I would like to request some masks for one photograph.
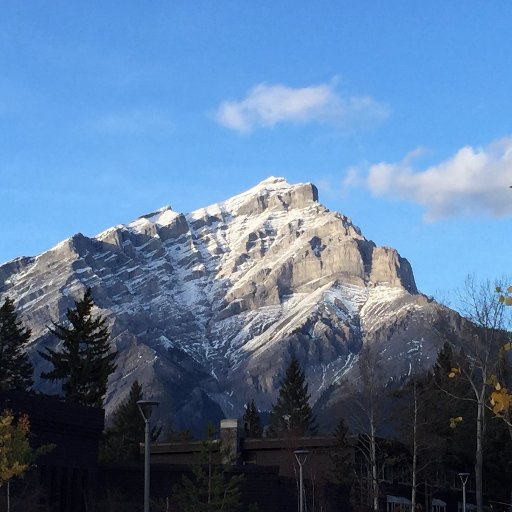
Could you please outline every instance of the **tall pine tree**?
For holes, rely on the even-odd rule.
[[[316,420],[309,404],[309,400],[308,385],[305,380],[305,374],[301,369],[297,359],[293,357],[287,370],[279,391],[279,395],[276,402],[272,407],[270,418],[270,423],[269,434],[275,436],[289,434],[298,436],[309,435],[314,435],[317,431]]]
[[[25,391],[33,385],[33,368],[24,349],[24,347],[29,340],[31,333],[30,329],[24,328],[18,319],[13,302],[8,296],[0,308],[0,390],[12,389]]]
[[[90,287],[85,292],[83,299],[75,302],[75,309],[68,309],[66,315],[68,325],[55,323],[48,330],[62,342],[61,350],[53,350],[47,347],[44,352],[38,352],[42,357],[51,363],[53,367],[50,371],[41,373],[41,377],[52,381],[63,381],[62,387],[67,401],[89,406],[103,407],[103,398],[106,393],[108,377],[117,368],[113,362],[118,352],[112,352],[109,343],[110,334],[105,317],[100,317],[93,318],[92,309],[94,304]]]
[[[258,409],[253,398],[250,402],[247,402],[243,419],[247,429],[246,433],[248,438],[261,438],[263,430],[261,425],[261,421]]]
[[[137,380],[132,384],[128,398],[117,407],[112,414],[112,426],[106,430],[104,436],[103,457],[108,460],[125,461],[136,460],[139,456],[139,447],[144,438],[145,424],[139,409],[137,402],[143,399],[142,387]],[[151,433],[151,441],[156,441],[161,431],[161,427],[153,427]]]

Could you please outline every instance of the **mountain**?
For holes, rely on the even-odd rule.
[[[431,366],[441,342],[432,327],[440,316],[448,314],[456,322],[455,315],[418,292],[410,264],[392,248],[379,247],[365,238],[350,219],[319,204],[317,188],[311,184],[290,185],[283,178],[269,178],[246,192],[225,201],[184,215],[165,207],[127,224],[115,226],[91,238],[78,233],[39,256],[18,258],[0,266],[0,300],[7,295],[14,299],[23,322],[32,329],[33,337],[29,350],[36,369],[37,388],[47,392],[57,392],[59,388],[37,378],[45,365],[35,350],[55,343],[45,327],[53,321],[63,321],[66,309],[91,286],[99,311],[109,319],[113,341],[119,352],[116,372],[111,376],[106,402],[107,413],[126,397],[134,378],[143,384],[145,395],[160,400],[159,417],[164,424],[198,431],[206,421],[242,415],[244,402],[253,397],[261,410],[270,408],[289,360],[295,354],[307,374],[312,401],[334,409],[340,381],[351,376],[363,339],[379,344],[383,354],[383,371],[388,379],[399,378],[411,372],[411,354],[420,354],[424,365]],[[330,410],[319,411],[328,419],[322,423],[329,426]]]

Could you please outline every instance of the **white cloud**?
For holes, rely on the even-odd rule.
[[[332,83],[300,88],[292,88],[282,85],[273,85],[259,84],[252,88],[244,99],[237,101],[223,101],[213,116],[219,124],[227,128],[243,133],[247,133],[258,127],[272,128],[279,123],[301,123],[316,122],[348,125],[352,126],[376,122],[388,117],[389,111],[388,107],[366,96],[344,98],[335,91]]]
[[[425,207],[424,219],[430,222],[450,217],[485,214],[496,217],[512,216],[512,190],[508,187],[512,186],[512,137],[496,141],[484,148],[475,148],[467,146],[457,151],[455,155],[449,159],[420,171],[413,169],[412,161],[416,155],[414,151],[399,163],[381,163],[370,166],[366,181],[366,185],[374,195],[412,202]]]

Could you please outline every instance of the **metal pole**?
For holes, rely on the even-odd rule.
[[[303,500],[304,496],[303,487],[303,468],[301,463],[300,466],[299,475],[300,481],[300,491],[299,510],[300,512],[304,512],[304,505]]]
[[[463,487],[463,512],[466,512],[466,485],[468,478],[471,475],[468,473],[459,473],[458,476],[460,477]]]
[[[150,436],[149,423],[152,410],[152,407],[158,406],[159,402],[150,400],[139,400],[137,403],[140,413],[145,423],[144,461],[144,512],[149,512],[150,479]]]
[[[144,467],[144,512],[149,512],[149,504],[150,482],[150,447],[149,424],[149,416],[145,421],[145,432]]]
[[[306,450],[295,450],[294,453],[296,459],[299,466],[299,512],[304,512],[304,492],[303,471],[303,466],[306,461],[309,452]]]
[[[466,512],[466,481],[464,481],[463,484],[463,512]]]

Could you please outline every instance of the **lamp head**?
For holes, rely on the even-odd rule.
[[[293,452],[296,458],[298,463],[302,466],[305,462],[309,453],[309,451],[307,450],[302,450],[304,449],[300,450],[296,450]]]
[[[463,485],[465,485],[467,481],[469,476],[470,476],[470,473],[465,472],[461,472],[457,474],[460,478]]]
[[[159,402],[158,401],[150,400],[139,400],[138,402],[137,400],[137,405],[142,416],[145,422],[149,421],[149,419],[151,415],[153,407],[158,406]]]

